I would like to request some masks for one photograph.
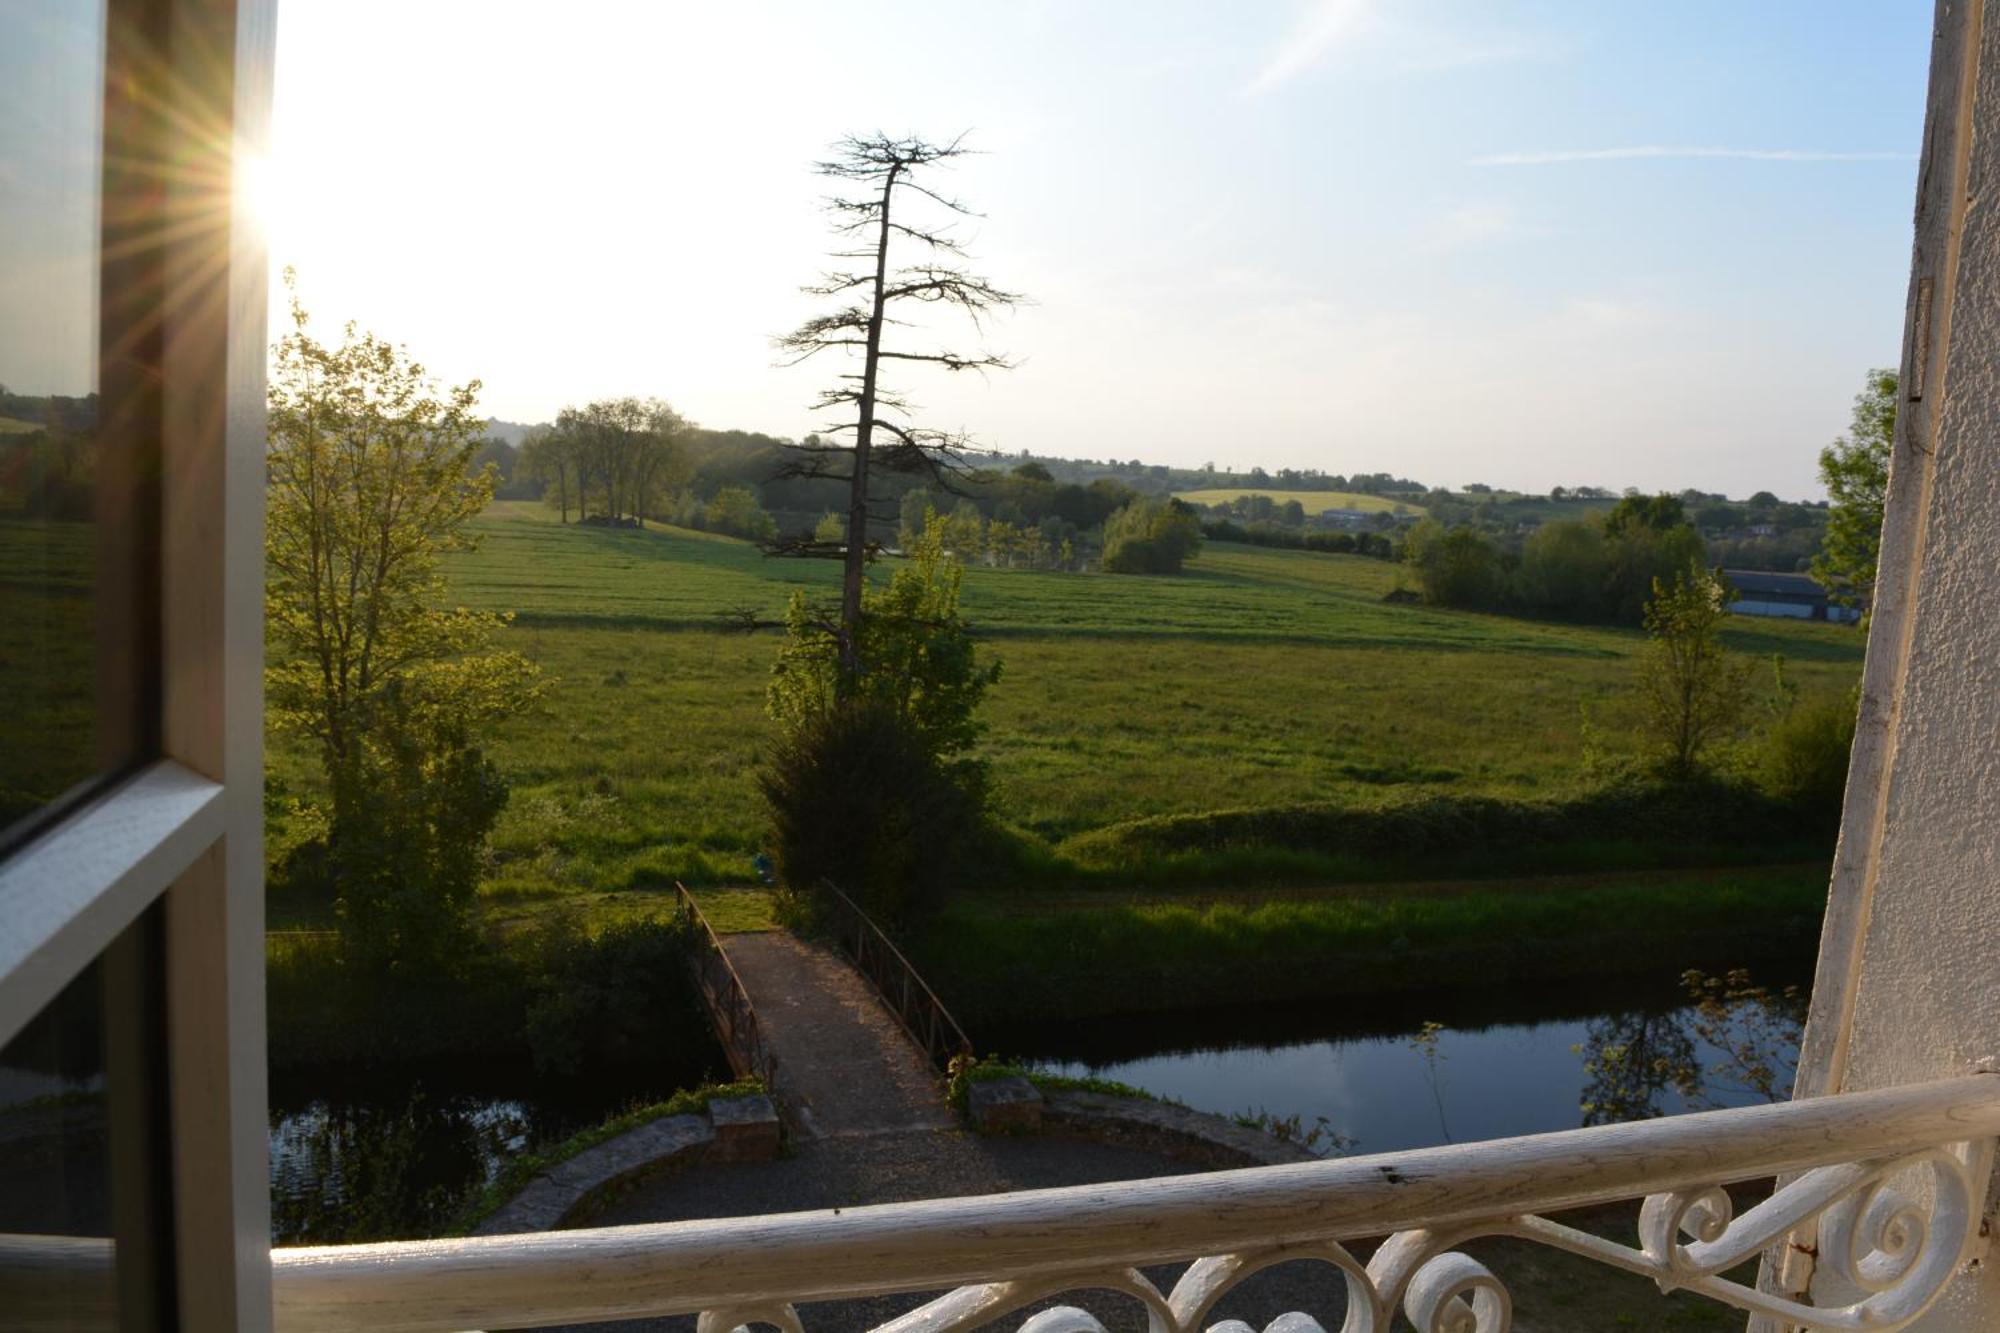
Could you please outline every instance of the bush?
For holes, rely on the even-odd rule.
[[[688,961],[695,944],[693,925],[674,918],[620,922],[590,937],[573,918],[561,918],[524,942],[529,966],[538,972],[526,1013],[526,1039],[538,1070],[570,1074],[593,1066],[642,1064],[667,1048],[687,1044],[689,1030],[706,1035],[708,1020],[690,981]]]
[[[881,920],[906,921],[940,903],[955,874],[958,861],[983,837],[985,806],[984,771],[975,761],[941,759],[909,716],[880,701],[863,699],[807,714],[782,731],[757,779],[772,817],[776,866],[783,883],[802,892],[828,880],[852,895]]]
[[[1158,497],[1132,501],[1105,520],[1102,566],[1107,573],[1175,574],[1198,552],[1202,537],[1201,525],[1193,508],[1180,500]]]
[[[1802,859],[1830,852],[1823,822],[1752,787],[1699,778],[1688,782],[1622,782],[1565,800],[1530,801],[1475,794],[1430,794],[1365,803],[1279,806],[1148,817],[1093,830],[1064,841],[1058,853],[1085,872],[1116,879],[1139,873],[1157,880],[1190,877],[1207,881],[1226,868],[1230,878],[1323,879],[1330,869],[1357,880],[1416,873],[1499,875],[1584,869],[1641,868]]]
[[[357,715],[347,755],[328,759],[333,815],[328,838],[327,864],[334,886],[341,933],[350,961],[376,975],[455,972],[472,947],[470,911],[483,863],[487,836],[507,801],[507,787],[498,770],[469,739],[462,720],[418,705],[399,680]]]
[[[1816,698],[1796,705],[1771,725],[1757,751],[1757,776],[1761,787],[1770,795],[1837,819],[1843,797],[1858,715],[1858,697],[1852,692]]]
[[[1404,561],[1415,573],[1423,599],[1427,604],[1463,608],[1491,607],[1499,602],[1503,585],[1498,552],[1487,538],[1467,525],[1447,529],[1434,520],[1426,519],[1413,526],[1404,544]]]
[[[1561,520],[1542,525],[1525,540],[1517,584],[1519,600],[1535,613],[1587,622],[1604,618],[1609,557],[1603,532],[1591,524],[1575,520]]]

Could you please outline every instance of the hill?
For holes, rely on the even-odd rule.
[[[1193,504],[1210,505],[1224,504],[1253,495],[1265,495],[1281,506],[1296,499],[1309,518],[1334,509],[1346,509],[1369,513],[1404,513],[1422,515],[1425,506],[1403,497],[1378,495],[1347,491],[1289,490],[1241,488],[1211,488],[1177,492],[1175,497]]]

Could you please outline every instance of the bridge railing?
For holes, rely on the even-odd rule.
[[[957,1022],[902,952],[864,910],[836,886],[824,882],[837,941],[880,994],[907,1033],[941,1069],[947,1066],[955,1056],[973,1054],[972,1044]]]
[[[697,948],[692,964],[697,987],[716,1027],[718,1037],[735,1073],[740,1077],[757,1076],[774,1097],[780,1094],[779,1062],[767,1038],[746,989],[709,921],[685,886],[676,881],[677,915],[696,932]]]
[[[1509,1236],[1804,1329],[1891,1331],[1915,1322],[1957,1276],[1986,1258],[1981,1236],[2000,1110],[2000,1075],[1982,1076],[1425,1150],[1107,1184],[820,1211],[497,1237],[284,1249],[272,1253],[277,1333],[421,1333],[696,1314],[704,1331],[753,1326],[803,1333],[813,1301],[943,1291],[876,1333],[957,1333],[1028,1312],[1065,1292],[1108,1291],[1160,1333],[1245,1330],[1213,1319],[1219,1301],[1263,1268],[1306,1260],[1340,1273],[1347,1295],[1333,1308],[1280,1317],[1271,1328],[1331,1328],[1343,1307],[1347,1333],[1387,1333],[1399,1310],[1422,1332],[1501,1333],[1514,1301],[1499,1275],[1460,1248],[1478,1236]],[[1763,1290],[1734,1275],[1745,1262],[1778,1244],[1813,1263],[1811,1296]],[[1634,1236],[1622,1240],[1575,1228],[1549,1213],[1643,1197]],[[1103,1333],[1098,1317],[1060,1303],[1019,1325],[1027,1333]],[[1736,1215],[1724,1184],[1778,1176],[1785,1182],[1765,1201]],[[19,1281],[48,1280],[46,1237],[44,1250],[17,1256]],[[1145,1267],[1187,1263],[1171,1288],[1154,1284]],[[1364,1263],[1348,1245],[1386,1234]],[[0,1245],[0,1281],[8,1275],[9,1250]]]

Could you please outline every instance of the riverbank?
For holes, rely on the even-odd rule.
[[[1667,875],[1543,877],[1526,887],[1504,883],[1454,885],[1451,892],[1410,892],[1394,884],[1258,896],[1151,895],[1094,902],[1085,894],[1066,896],[1062,906],[1037,912],[1007,893],[963,895],[912,934],[907,944],[914,963],[966,1028],[975,1032],[1037,1021],[1203,1009],[1223,1005],[1407,994],[1463,983],[1545,982],[1692,966],[1795,965],[1816,947],[1829,866],[1811,863]]]

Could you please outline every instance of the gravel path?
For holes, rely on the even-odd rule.
[[[743,982],[777,1060],[787,1095],[800,1105],[801,1129],[810,1137],[826,1137],[914,1129],[944,1129],[951,1123],[929,1064],[858,971],[847,960],[823,946],[800,939],[785,930],[730,935],[723,945]]]

